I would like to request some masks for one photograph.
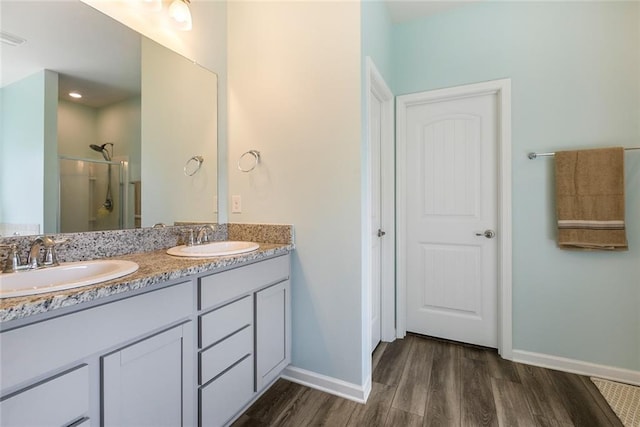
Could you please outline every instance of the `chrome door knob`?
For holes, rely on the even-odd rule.
[[[483,232],[476,232],[475,235],[478,236],[483,236],[486,238],[490,239],[494,237],[495,237],[496,234],[495,231],[488,229]]]

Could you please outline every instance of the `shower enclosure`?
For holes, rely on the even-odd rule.
[[[127,162],[121,161],[112,161],[107,155],[104,160],[59,156],[60,165],[59,231],[63,233],[70,232],[76,232],[120,229],[131,225],[127,219],[127,198],[126,189]]]

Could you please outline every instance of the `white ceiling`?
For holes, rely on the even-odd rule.
[[[385,0],[393,23],[400,23],[421,18],[443,12],[452,9],[472,4],[481,0],[467,0],[463,1],[451,0],[427,1],[427,0],[416,1],[397,0]]]

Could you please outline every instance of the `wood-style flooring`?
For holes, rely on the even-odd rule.
[[[381,344],[373,354],[372,390],[366,405],[361,404],[284,380],[280,379],[234,423],[233,427],[260,426],[399,426],[563,426],[589,427],[622,425],[588,377],[511,362],[501,359],[495,350],[465,345],[410,334],[405,339]]]

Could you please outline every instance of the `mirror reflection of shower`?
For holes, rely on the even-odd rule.
[[[111,162],[113,157],[114,143],[106,143],[101,145],[90,144],[90,148],[93,150],[101,153],[107,162]],[[101,208],[105,208],[108,212],[112,212],[114,206],[111,188],[111,184],[112,174],[111,165],[108,165],[108,172],[107,187],[106,198]],[[108,152],[107,146],[111,145],[111,153]],[[98,212],[100,213],[104,214],[104,212]]]
[[[129,191],[129,163],[126,157],[115,159],[112,142],[100,145],[90,145],[88,146],[102,155],[77,156],[59,155],[59,185],[58,222],[57,231],[63,233],[108,230],[134,227],[133,187]],[[83,144],[85,148],[89,144]]]

